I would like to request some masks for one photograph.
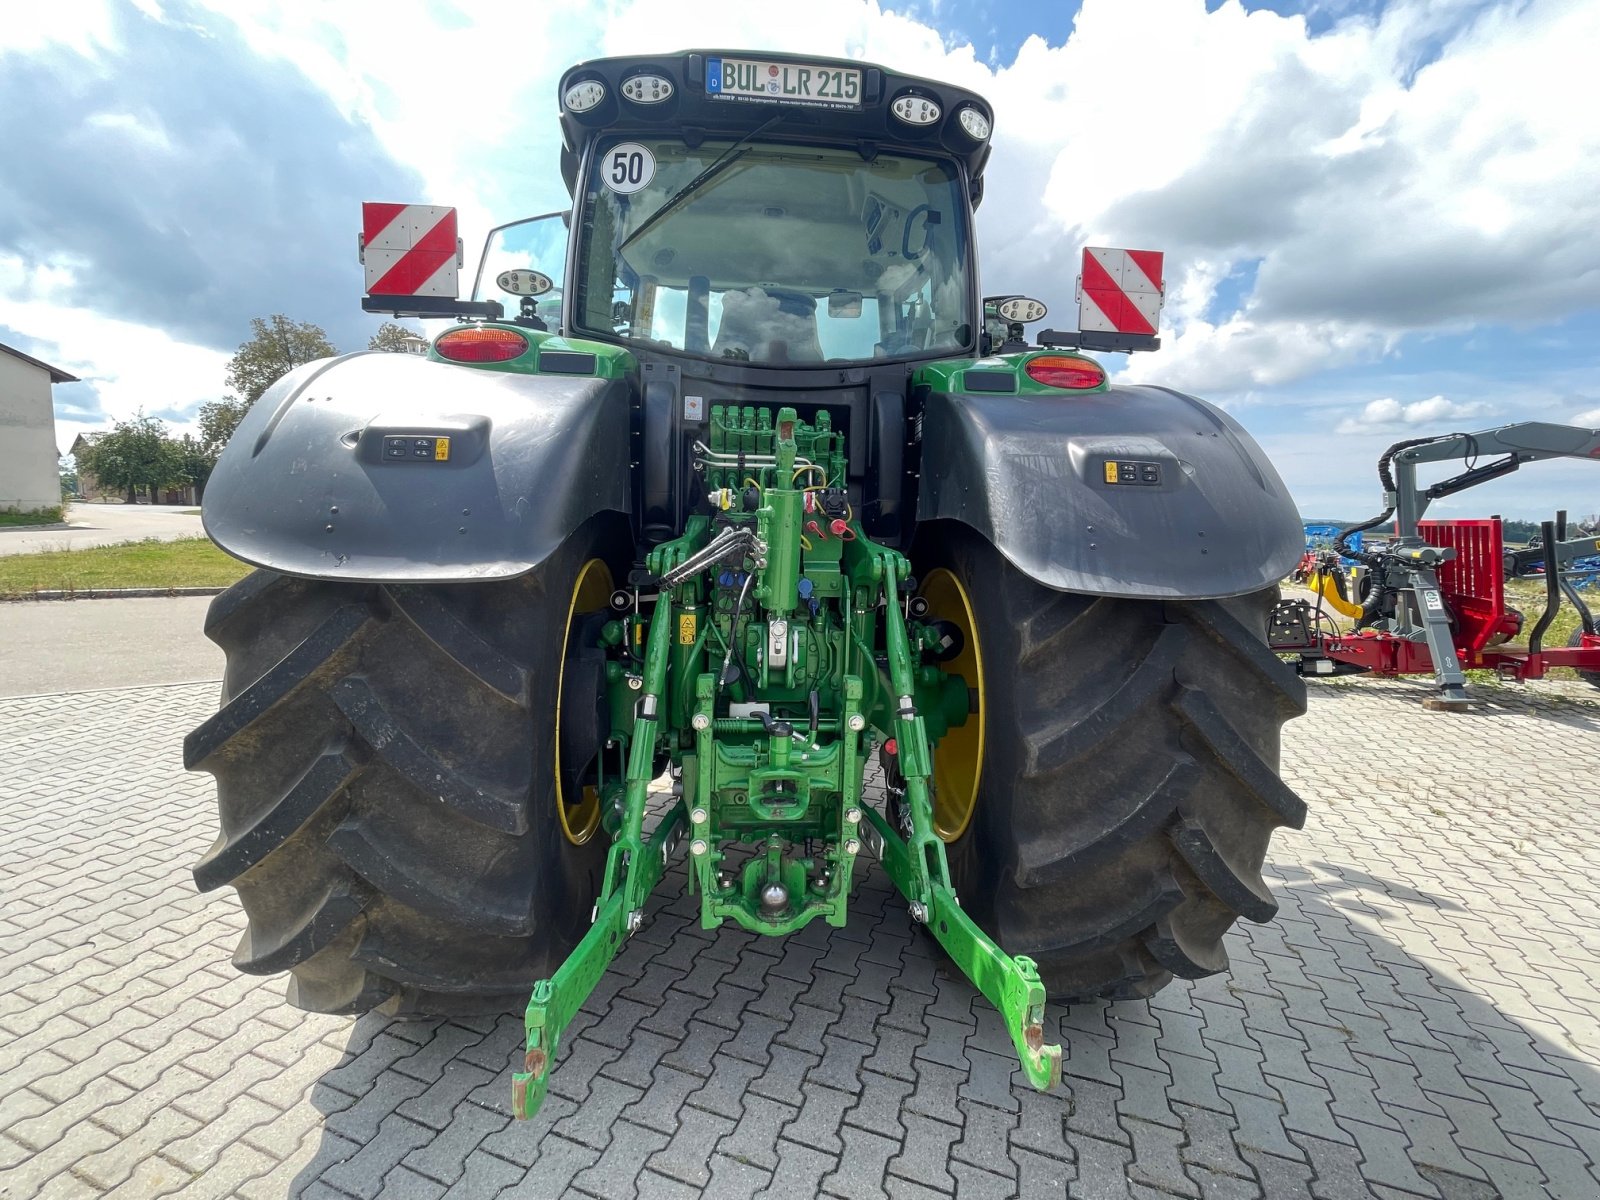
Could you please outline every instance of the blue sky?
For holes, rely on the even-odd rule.
[[[1580,0],[1041,0],[1037,2],[817,0],[783,9],[717,0],[595,0],[563,6],[364,0],[324,7],[257,0],[65,0],[44,10],[14,8],[0,52],[0,161],[29,167],[0,173],[0,339],[84,378],[57,390],[59,442],[142,408],[184,428],[201,402],[223,393],[222,368],[256,316],[278,311],[323,325],[341,348],[359,348],[378,322],[362,314],[354,241],[362,199],[457,204],[469,248],[491,224],[566,204],[555,166],[554,83],[565,65],[596,55],[729,43],[868,59],[974,87],[996,105],[995,149],[979,223],[985,291],[1026,291],[1047,301],[1053,327],[1072,326],[1077,258],[1084,244],[1164,249],[1168,289],[1160,353],[1108,360],[1124,379],[1176,386],[1222,403],[1264,443],[1308,515],[1361,515],[1381,508],[1372,464],[1385,445],[1400,438],[1528,419],[1600,424],[1600,84],[1584,49],[1600,43],[1600,6]],[[1600,465],[1543,464],[1452,501],[1445,514],[1539,516],[1556,507],[1600,512]]]

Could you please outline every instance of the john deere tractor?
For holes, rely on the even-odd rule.
[[[1303,710],[1301,683],[1265,646],[1268,613],[1301,548],[1300,518],[1274,469],[1238,422],[1205,402],[1164,387],[1111,385],[1079,334],[1022,335],[1040,304],[981,296],[973,235],[993,112],[975,93],[866,64],[753,53],[698,52],[589,61],[565,73],[559,92],[570,209],[492,232],[473,299],[373,296],[367,307],[457,316],[425,354],[355,353],[296,368],[256,402],[223,454],[204,498],[208,534],[258,570],[214,601],[205,628],[228,656],[220,710],[186,740],[186,764],[216,776],[222,832],[194,873],[202,890],[233,884],[249,919],[234,962],[247,973],[287,972],[290,1002],[317,1012],[451,1013],[526,1005],[527,1048],[514,1085],[519,1116],[538,1108],[570,1018],[650,910],[646,901],[678,854],[707,929],[729,922],[764,936],[847,922],[858,857],[873,854],[925,929],[997,1009],[1035,1086],[1058,1079],[1061,1050],[1044,1039],[1044,999],[1130,998],[1227,968],[1223,937],[1238,916],[1265,921],[1276,909],[1260,870],[1273,828],[1301,823],[1304,806],[1278,776],[1280,724]]]

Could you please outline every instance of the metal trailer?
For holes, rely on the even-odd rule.
[[[1553,458],[1600,459],[1600,431],[1534,421],[1475,432],[1411,440],[1389,447],[1378,463],[1387,508],[1377,518],[1339,533],[1338,549],[1367,567],[1371,583],[1352,632],[1329,631],[1318,604],[1300,600],[1283,601],[1274,613],[1271,643],[1279,652],[1297,652],[1301,674],[1336,674],[1351,670],[1387,675],[1434,673],[1439,692],[1423,701],[1426,707],[1448,711],[1469,706],[1464,670],[1488,668],[1514,680],[1538,679],[1553,667],[1570,667],[1600,683],[1600,640],[1592,613],[1574,585],[1572,564],[1600,550],[1600,540],[1593,536],[1569,537],[1565,511],[1543,524],[1537,560],[1545,564],[1546,602],[1523,647],[1511,643],[1523,631],[1523,614],[1506,604],[1504,581],[1534,561],[1529,550],[1507,551],[1500,519],[1443,521],[1422,520],[1430,502],[1517,471],[1523,464]],[[1542,639],[1565,600],[1579,615],[1580,627],[1566,647],[1546,647]],[[1461,473],[1426,487],[1417,485],[1418,465],[1459,459],[1466,465]],[[1351,546],[1352,535],[1381,525],[1394,517],[1394,539],[1377,551]],[[1480,465],[1486,455],[1501,456]]]

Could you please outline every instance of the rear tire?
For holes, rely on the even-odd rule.
[[[980,702],[984,748],[972,822],[947,847],[953,881],[967,910],[1008,952],[1033,957],[1054,1000],[1148,997],[1176,976],[1199,978],[1227,968],[1222,937],[1240,915],[1264,923],[1278,908],[1260,872],[1273,828],[1303,825],[1305,806],[1278,775],[1280,726],[1306,709],[1304,684],[1266,645],[1267,617],[1279,594],[1276,587],[1233,599],[1185,602],[1102,598],[1051,590],[1026,577],[972,531],[948,525],[924,532],[915,561],[919,579],[943,567],[960,580],[972,604],[984,668]]]
[[[600,832],[577,845],[563,832],[553,761],[562,633],[581,570],[592,559],[612,562],[627,534],[592,522],[530,574],[504,582],[418,586],[334,583],[256,572],[214,599],[205,630],[228,656],[220,710],[185,740],[185,765],[216,776],[222,833],[193,873],[202,892],[231,882],[249,919],[234,965],[249,973],[289,972],[289,1001],[310,1011],[450,1014],[505,1011],[524,1002],[532,982],[550,974],[587,928],[608,841]]]

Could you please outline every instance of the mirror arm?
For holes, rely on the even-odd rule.
[[[532,328],[539,331],[548,332],[548,325],[537,313],[537,297],[525,296],[520,300],[519,314],[514,323]]]

